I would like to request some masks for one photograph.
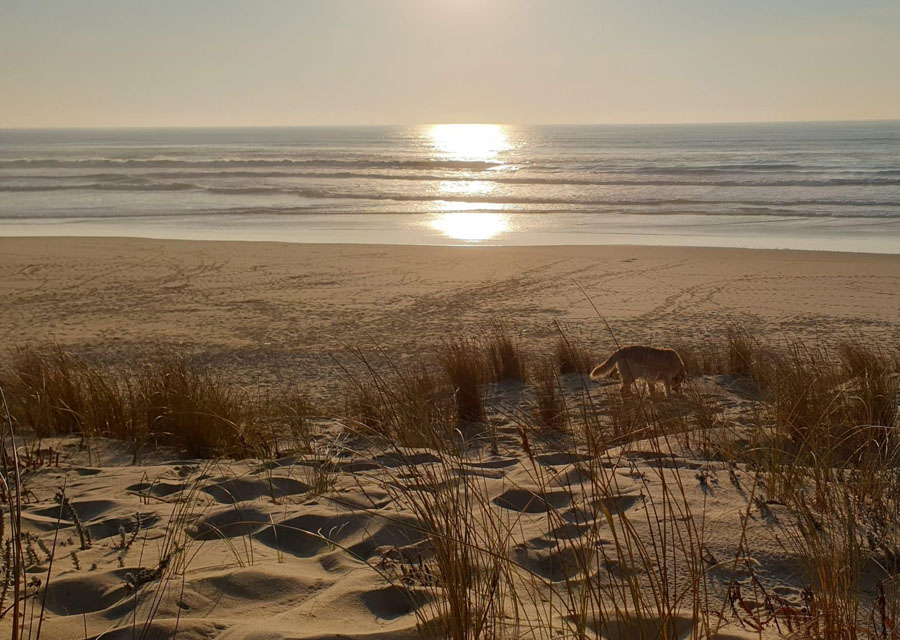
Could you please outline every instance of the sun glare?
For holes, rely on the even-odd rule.
[[[432,221],[432,226],[450,238],[471,242],[487,240],[491,239],[507,230],[509,225],[506,215],[496,213],[473,212],[457,212],[441,214]]]
[[[439,191],[442,195],[453,196],[460,196],[485,195],[491,193],[495,188],[495,184],[487,181],[471,180],[462,180],[456,181],[447,180],[439,182]]]
[[[432,126],[428,132],[434,147],[447,157],[458,160],[490,160],[496,158],[499,153],[512,147],[505,127],[500,125],[482,124],[443,124]]]

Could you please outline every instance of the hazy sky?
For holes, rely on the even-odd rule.
[[[0,127],[373,124],[455,122],[566,123],[676,122],[900,118],[900,0],[544,0],[324,0],[320,1],[230,0],[0,0]]]

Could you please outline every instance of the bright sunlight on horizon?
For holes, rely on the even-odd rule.
[[[895,1],[801,0],[793,3],[684,0],[673,2],[491,0],[354,2],[198,0],[141,3],[95,0],[74,3],[49,0],[0,0],[0,87],[0,128],[93,127],[361,125],[436,123],[645,123],[900,119],[900,85],[895,78],[900,59],[900,4]],[[436,128],[435,144],[449,154],[482,153],[481,144],[498,151],[504,140],[487,138],[479,130],[457,131],[447,140]]]

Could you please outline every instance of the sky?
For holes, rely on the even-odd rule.
[[[263,126],[398,124],[469,122],[508,123],[640,123],[900,119],[900,1],[896,0],[282,0],[0,0],[0,128],[158,126]]]

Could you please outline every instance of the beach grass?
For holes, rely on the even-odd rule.
[[[290,449],[298,453],[299,479],[310,498],[333,500],[344,456],[368,459],[369,477],[400,511],[386,513],[376,506],[357,508],[374,521],[399,517],[422,540],[407,551],[384,551],[379,563],[342,543],[343,526],[301,531],[360,561],[407,599],[421,637],[481,638],[520,637],[708,638],[732,628],[752,634],[810,638],[893,638],[898,636],[900,549],[900,447],[896,436],[900,383],[897,354],[853,339],[832,350],[794,340],[769,345],[742,328],[729,328],[722,344],[678,347],[693,377],[682,394],[669,398],[588,385],[585,350],[561,332],[543,353],[527,353],[506,326],[494,324],[482,336],[445,341],[431,360],[411,369],[357,353],[363,374],[347,375],[340,402],[318,402],[295,389],[262,398],[176,353],[151,353],[125,373],[52,345],[15,349],[2,374],[5,414],[3,596],[16,638],[40,636],[46,596],[61,549],[22,530],[23,497],[28,493],[19,469],[45,464],[40,443],[61,437],[123,439],[137,452],[161,448],[210,461],[174,502],[155,562],[132,587],[145,598],[143,629],[150,629],[168,590],[183,589],[192,559],[204,543],[225,542],[235,566],[254,566],[255,531],[269,525],[280,537],[299,533],[260,520],[236,538],[226,528],[248,525],[242,512],[200,536],[198,526],[208,514],[196,507],[207,477],[230,459],[272,460]],[[722,542],[715,499],[727,486],[734,496],[727,544]],[[498,391],[511,380],[528,385],[519,407],[497,404]],[[765,564],[789,561],[795,569],[789,597],[779,569]],[[500,490],[493,462],[518,465]],[[770,530],[773,550],[762,556],[754,536]],[[739,422],[723,411],[722,394],[741,411]],[[582,375],[582,385],[566,386],[560,373]],[[329,439],[318,431],[323,420],[339,430]],[[68,552],[77,572],[84,571],[78,552]],[[523,531],[543,532],[540,538],[523,538]],[[125,543],[111,558],[125,557]],[[342,408],[329,417],[325,406]]]

